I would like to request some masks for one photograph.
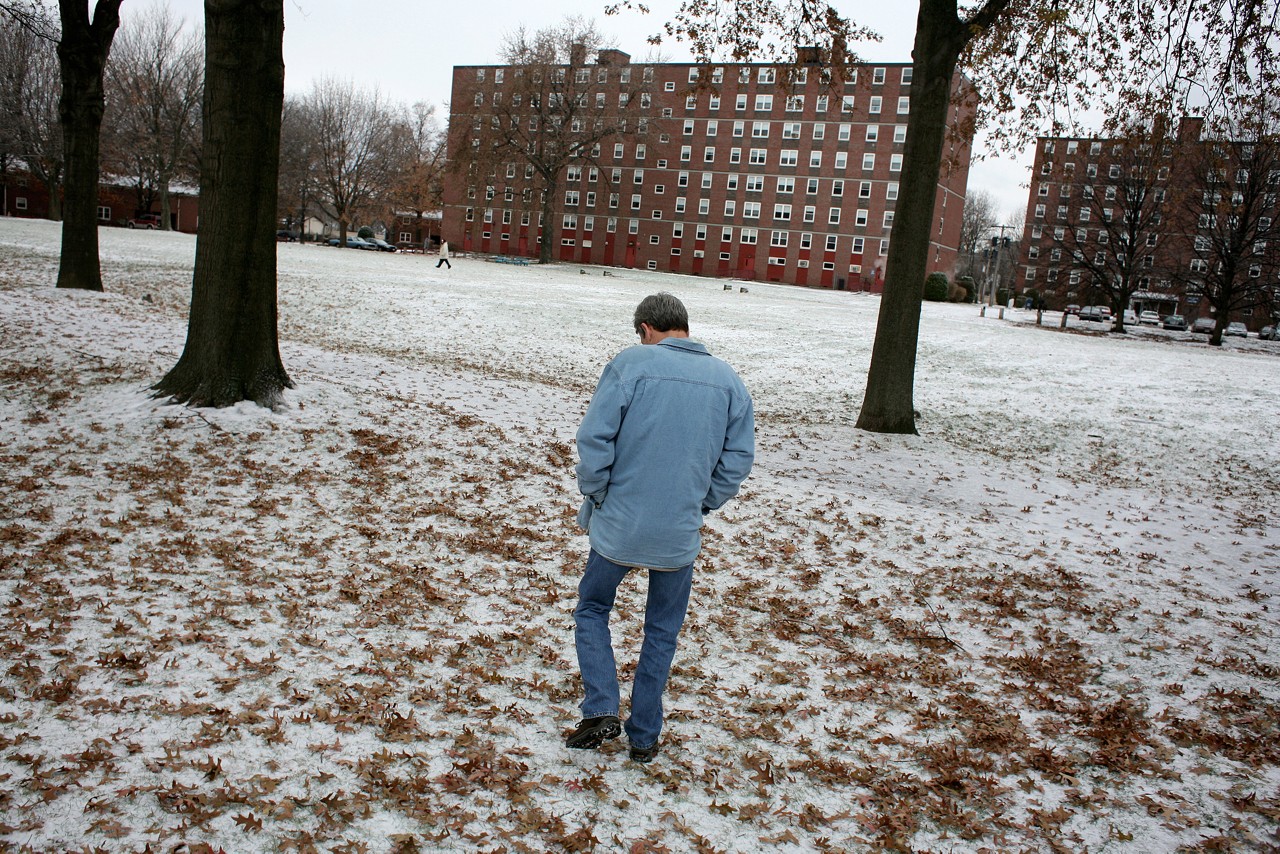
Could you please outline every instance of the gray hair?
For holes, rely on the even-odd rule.
[[[635,331],[639,334],[642,322],[660,332],[678,331],[688,333],[688,316],[686,308],[680,300],[668,292],[661,292],[645,297],[635,310],[633,321]]]

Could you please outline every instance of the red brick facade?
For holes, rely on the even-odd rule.
[[[10,171],[0,191],[0,215],[30,218],[48,218],[50,213],[49,196],[46,185],[34,176],[22,171]],[[136,194],[133,188],[104,183],[100,185],[98,218],[100,225],[125,226],[129,219],[144,211],[137,210]],[[198,225],[199,207],[197,194],[171,193],[170,198],[171,227],[175,230],[195,234]],[[159,214],[158,202],[151,212]]]
[[[1211,307],[1188,286],[1201,263],[1194,248],[1205,223],[1196,221],[1205,192],[1203,152],[1210,147],[1221,149],[1245,143],[1202,138],[1203,118],[1183,118],[1175,136],[1137,145],[1145,160],[1135,159],[1134,144],[1118,138],[1039,137],[1037,144],[1017,274],[1018,292],[1037,291],[1053,309],[1086,302],[1098,294],[1088,289],[1090,270],[1074,255],[1127,251],[1105,236],[1103,224],[1146,216],[1139,208],[1125,209],[1126,187],[1146,183],[1151,192],[1153,218],[1143,227],[1138,246],[1127,250],[1137,268],[1139,286],[1127,306],[1135,312],[1150,310],[1162,315],[1181,314],[1190,319],[1211,314]],[[1251,272],[1265,281],[1277,281],[1276,290],[1280,293],[1280,266],[1274,252],[1259,252]],[[1229,319],[1243,322],[1252,330],[1272,321],[1265,305],[1231,309]],[[1270,217],[1280,220],[1280,206],[1272,194]],[[1226,197],[1223,217],[1230,215],[1230,199]],[[1134,173],[1145,170],[1145,177],[1135,180]]]
[[[595,166],[572,167],[562,176],[549,231],[556,260],[861,290],[880,290],[901,173],[911,86],[911,65],[859,66],[849,82],[834,86],[819,83],[816,69],[789,84],[780,83],[791,66],[751,64],[717,66],[710,86],[696,87],[699,66],[688,64],[630,64],[627,54],[607,50],[589,72],[603,99],[615,97],[619,81],[643,81],[646,131],[603,144]],[[536,191],[530,203],[524,165],[509,164],[482,186],[469,186],[465,171],[451,171],[446,181],[443,237],[459,250],[536,257],[540,230]],[[929,270],[954,273],[972,140],[951,143],[937,197]],[[513,76],[507,66],[467,66],[454,68],[450,122],[450,159],[471,143],[470,129],[486,119],[484,105],[500,97]]]

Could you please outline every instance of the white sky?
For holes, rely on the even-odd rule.
[[[464,14],[455,13],[445,4],[429,0],[385,0],[366,8],[341,0],[286,0],[285,62],[287,91],[304,92],[317,77],[332,76],[377,88],[392,99],[406,103],[425,101],[436,105],[442,119],[447,113],[453,66],[496,63],[503,36],[521,24],[533,31],[557,23],[572,14],[595,19],[601,30],[623,50],[640,60],[652,51],[646,37],[659,31],[680,4],[674,0],[650,0],[647,17],[630,11],[614,18],[603,15],[605,0],[567,0],[554,4],[530,3],[525,0],[490,0],[468,3]],[[860,54],[869,61],[910,62],[917,4],[845,2],[844,9],[860,24],[877,29],[885,41],[861,45]],[[968,189],[992,192],[1005,223],[1026,207],[1030,148],[1017,158],[989,156],[972,164]],[[167,0],[172,13],[194,24],[202,20],[204,0]],[[165,0],[128,0],[121,6],[125,27],[133,17]],[[681,44],[671,42],[661,46],[662,59],[684,62],[688,55]]]

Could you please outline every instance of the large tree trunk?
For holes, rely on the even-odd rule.
[[[921,0],[913,53],[913,80],[898,211],[892,230],[885,281],[863,404],[856,427],[882,433],[916,433],[913,398],[913,387],[920,313],[954,71],[968,35],[956,14],[956,0]]]
[[[199,230],[187,342],[180,360],[155,387],[158,396],[169,395],[174,402],[220,407],[247,400],[272,408],[280,403],[284,387],[293,387],[282,363],[278,349],[275,220],[284,73],[283,55],[283,0],[205,0],[206,58]]]
[[[62,29],[58,52],[62,81],[59,111],[64,146],[63,221],[60,263],[56,287],[103,291],[98,250],[98,206],[100,133],[104,110],[103,70],[119,21],[120,0],[98,0],[90,23],[86,0],[58,0]],[[55,210],[55,196],[51,194],[51,213]]]
[[[542,216],[541,241],[539,245],[539,264],[548,264],[553,262],[553,234],[559,234],[560,228],[553,227],[552,223],[557,199],[558,183],[548,181],[543,195],[541,210]]]

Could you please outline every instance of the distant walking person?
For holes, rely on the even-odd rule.
[[[440,250],[440,259],[436,266],[437,270],[442,264],[449,269],[451,269],[451,264],[449,258],[449,246],[448,242],[442,242]]]
[[[576,650],[585,694],[581,707],[583,719],[565,741],[569,748],[591,749],[621,734],[619,681],[608,625],[618,585],[633,570],[644,570],[649,577],[643,641],[635,674],[626,729],[632,761],[648,763],[656,756],[663,720],[662,698],[690,597],[693,562],[700,550],[702,517],[732,499],[751,470],[754,457],[754,406],[745,385],[729,365],[710,355],[705,346],[689,339],[687,310],[673,294],[661,293],[646,297],[635,310],[633,324],[642,346],[627,347],[606,366],[576,437],[580,462],[576,468],[578,487],[585,497],[577,521],[590,534],[590,550],[574,613]]]

